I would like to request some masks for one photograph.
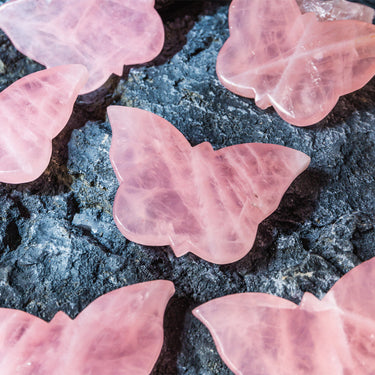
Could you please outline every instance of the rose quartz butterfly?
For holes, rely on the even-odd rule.
[[[334,107],[339,97],[363,87],[375,74],[375,25],[353,20],[319,22],[313,13],[302,14],[295,0],[233,0],[229,13],[230,36],[218,55],[217,64],[217,72],[220,80],[225,87],[237,94],[255,99],[256,104],[263,109],[272,105],[283,119],[297,126],[307,126],[322,120]]]
[[[95,300],[72,321],[65,313],[60,312],[48,323],[23,311],[0,308],[0,374],[5,375],[94,375],[146,375],[150,373],[159,355],[163,341],[163,318],[166,304],[175,291],[171,281],[158,280],[125,287],[111,292]]]
[[[87,79],[87,69],[81,65],[66,65],[36,72],[20,79],[0,93],[0,182],[13,183],[20,183],[32,181],[41,175],[48,165],[50,160],[52,149],[52,140],[65,126],[71,115],[74,103],[80,90],[84,85]]]
[[[14,0],[0,6],[0,27],[9,37],[19,51],[36,61],[48,67],[66,64],[83,64],[89,70],[89,78],[81,94],[95,90],[103,84],[112,73],[122,75],[124,64],[129,65],[143,63],[151,60],[159,54],[164,43],[164,28],[160,17],[154,8],[154,0]]]
[[[293,180],[308,166],[310,158],[301,152],[282,146],[267,144],[245,144],[232,146],[216,151],[206,142],[192,147],[180,132],[164,119],[144,110],[115,106],[111,106],[107,109],[113,132],[110,157],[120,185],[113,207],[115,222],[125,237],[140,244],[155,246],[170,245],[178,257],[190,251],[206,260],[220,264],[233,262],[243,257],[252,247],[259,223],[272,213],[278,206],[283,195]]]
[[[245,293],[215,299],[200,306],[192,312],[208,327],[214,339],[219,352],[224,361],[235,374],[248,375],[324,375],[328,374],[357,375],[375,375],[375,257],[372,260],[362,263],[339,280],[321,301],[309,293],[305,293],[300,306],[281,298],[263,293]]]

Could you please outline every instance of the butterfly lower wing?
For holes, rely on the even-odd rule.
[[[8,183],[19,183],[31,181],[39,177],[47,166],[50,160],[52,145],[51,141],[63,128],[71,115],[74,103],[80,90],[87,78],[87,70],[81,65],[68,65],[40,71],[29,75],[17,81],[6,89],[0,95],[0,181]]]
[[[130,375],[145,375],[150,373],[159,355],[163,341],[163,319],[165,308],[169,299],[174,294],[174,288],[172,282],[163,280],[157,280],[133,285],[113,291],[99,298],[89,305],[74,321],[74,327],[76,338],[72,353],[80,353],[79,364],[77,360],[75,374],[94,374],[109,375],[113,374],[115,369],[119,374]]]
[[[211,332],[219,352],[224,361],[236,375],[291,375],[354,374],[366,375],[366,372],[353,372],[349,351],[342,333],[340,319],[336,311],[328,310],[319,312],[307,311],[290,302],[277,297],[260,293],[245,293],[215,299],[200,306],[193,311],[194,315],[202,321]]]
[[[332,110],[339,97],[361,87],[371,79],[375,72],[375,26],[367,23],[349,20],[343,21],[318,22],[313,13],[301,15],[295,0],[283,0],[276,3],[270,0],[234,0],[231,7],[230,16],[231,35],[218,56],[217,68],[219,77],[223,84],[232,91],[243,96],[254,97],[258,107],[265,108],[272,105],[281,117],[290,123],[300,126],[308,126],[321,120]]]

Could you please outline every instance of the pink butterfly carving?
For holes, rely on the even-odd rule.
[[[5,375],[146,375],[150,373],[159,355],[163,341],[163,321],[164,311],[168,301],[174,292],[173,282],[159,280],[129,286],[116,290],[98,298],[73,320],[62,312],[57,313],[55,317],[48,323],[22,311],[0,308],[0,374]]]
[[[48,165],[52,150],[52,139],[63,129],[71,115],[74,103],[80,91],[87,79],[87,69],[81,65],[66,65],[36,72],[20,79],[0,93],[0,181],[8,183],[21,183],[31,181],[40,176]]]
[[[125,237],[140,244],[155,246],[170,245],[178,257],[190,251],[206,260],[220,264],[233,262],[243,257],[253,245],[258,225],[277,208],[284,193],[295,178],[308,166],[310,158],[301,152],[286,147],[268,144],[242,144],[214,151],[208,141],[192,147],[178,130],[162,118],[144,110],[115,106],[111,106],[107,109],[113,132],[110,158],[120,184],[115,200],[113,209],[115,222]]]
[[[112,73],[122,75],[124,64],[129,65],[141,63],[151,60],[159,54],[164,43],[164,28],[160,17],[154,8],[154,0],[17,0],[13,0],[0,7],[0,27],[9,37],[19,51],[36,61],[48,67],[67,64],[83,64],[89,70],[89,78],[81,94],[95,90],[103,84]]]
[[[233,0],[229,13],[230,36],[219,53],[217,61],[217,72],[220,80],[225,87],[239,95],[255,99],[256,104],[263,109],[272,105],[283,119],[297,126],[308,126],[321,120],[332,110],[340,96],[359,89],[367,83],[375,73],[375,25],[353,20],[319,22],[313,13],[302,14],[295,0]]]
[[[321,301],[309,293],[305,294],[299,306],[282,298],[262,293],[246,293],[227,296],[210,301],[193,310],[194,315],[208,327],[214,339],[220,355],[228,366],[235,374],[250,375],[375,375],[375,257],[355,268],[339,280]]]

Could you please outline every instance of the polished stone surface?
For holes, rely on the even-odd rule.
[[[236,94],[255,99],[255,103],[262,109],[272,106],[285,121],[298,126],[307,126],[319,122],[331,112],[340,97],[363,87],[375,75],[375,26],[369,23],[352,20],[346,20],[319,22],[313,13],[302,14],[295,0],[283,0],[276,2],[272,0],[234,0],[231,4],[229,12],[229,20],[230,36],[219,53],[217,61],[217,74],[223,85]]]
[[[300,305],[278,297],[262,293],[251,293],[235,294],[210,301],[194,309],[194,315],[206,325],[213,336],[220,355],[236,375],[291,375],[353,374],[360,375],[370,375],[375,373],[375,289],[375,257],[355,268],[339,280],[321,301],[309,293],[304,294]]]
[[[341,20],[348,19],[359,20],[365,22],[372,23],[375,14],[374,9],[368,6],[350,1],[344,0],[297,0],[297,4],[298,4],[302,13],[312,12],[316,14],[320,20]]]
[[[121,232],[130,240],[145,245],[157,246],[170,245],[177,256],[181,256],[191,252],[208,261],[220,264],[232,263],[244,257],[249,251],[254,243],[258,225],[278,207],[283,195],[295,178],[307,168],[311,159],[304,153],[278,145],[255,143],[240,144],[214,151],[211,145],[207,142],[191,147],[185,137],[169,122],[150,112],[138,109],[111,105],[107,110],[113,133],[110,157],[120,184],[115,200],[113,210],[115,221]]]
[[[14,0],[8,2],[0,7],[0,27],[9,37],[18,50],[32,59],[48,67],[69,64],[81,64],[86,66],[89,72],[89,78],[81,93],[91,92],[105,83],[112,73],[122,75],[124,65],[140,64],[153,59],[160,53],[164,42],[164,29],[160,17],[154,8],[154,0],[48,0],[37,1],[31,0]]]
[[[21,78],[0,93],[0,182],[10,183],[14,184],[28,182],[37,179],[47,167],[50,161],[52,150],[52,140],[64,128],[70,117],[79,92],[86,83],[88,74],[86,68],[81,65],[67,65],[40,71]]]
[[[161,351],[164,336],[163,321],[165,308],[174,291],[173,282],[162,280],[157,280],[128,286],[111,292],[95,300],[72,321],[64,312],[58,312],[49,323],[22,311],[0,308],[0,371],[2,375],[89,375],[149,375]]]

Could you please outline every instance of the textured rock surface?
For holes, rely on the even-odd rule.
[[[36,2],[32,0],[14,0],[0,7],[0,27],[10,38],[18,50],[24,54],[47,67],[51,67],[68,64],[82,64],[89,70],[89,77],[86,84],[82,89],[80,93],[88,93],[98,88],[105,83],[112,73],[119,75],[123,74],[123,66],[127,65],[143,63],[151,60],[157,56],[161,50],[164,42],[164,30],[160,17],[154,7],[154,0],[106,0],[102,1],[94,0],[67,0],[63,2],[56,0],[40,1]]]
[[[298,303],[306,290],[321,298],[342,275],[361,262],[375,255],[375,83],[374,79],[361,90],[340,99],[332,113],[322,123],[310,128],[297,128],[287,124],[272,109],[260,110],[251,99],[239,97],[225,89],[215,75],[216,56],[228,36],[227,19],[228,3],[179,1],[161,10],[166,29],[166,42],[163,54],[147,66],[135,67],[120,80],[114,79],[98,92],[80,98],[69,123],[54,141],[52,159],[45,173],[35,182],[20,186],[0,185],[0,306],[24,310],[49,321],[59,309],[74,317],[92,301],[104,293],[122,286],[153,279],[170,279],[176,284],[176,293],[166,310],[164,347],[152,375],[227,375],[231,373],[220,358],[208,330],[191,313],[192,309],[208,300],[232,293],[250,291],[271,293]],[[129,242],[120,234],[112,218],[112,206],[118,183],[109,161],[111,130],[105,116],[105,106],[109,104],[130,105],[152,111],[174,124],[193,145],[209,140],[216,149],[244,142],[265,142],[283,145],[303,151],[312,158],[310,167],[292,185],[284,197],[278,210],[260,225],[253,251],[241,261],[228,266],[212,265],[191,255],[175,258],[170,248],[149,248]],[[42,68],[17,52],[2,33],[0,39],[0,89],[4,89],[19,77]]]
[[[112,138],[110,158],[120,185],[113,206],[113,213],[116,224],[125,237],[140,244],[153,246],[170,245],[177,257],[190,252],[208,261],[219,264],[226,264],[234,262],[245,256],[253,246],[258,226],[263,220],[274,212],[279,205],[283,195],[295,178],[309,166],[310,158],[306,155],[293,149],[271,144],[254,143],[240,144],[214,151],[209,143],[205,142],[192,147],[178,130],[166,120],[148,111],[120,106],[110,106],[107,111],[112,130]]]
[[[375,282],[375,258],[359,265],[341,278],[321,301],[309,293],[305,293],[299,306],[282,298],[262,293],[240,293],[212,300],[195,309],[194,313],[209,329],[214,338],[219,353],[235,374],[252,375],[267,375],[271,374],[288,375],[354,374],[367,375],[375,373],[375,354],[373,350],[375,335],[375,292],[373,287]]]
[[[89,374],[112,375],[120,370],[121,374],[132,374],[146,375],[151,372],[162,348],[164,334],[163,323],[165,308],[174,291],[171,281],[158,280],[133,285],[118,289],[98,298],[86,308],[72,321],[64,312],[58,312],[49,323],[19,310],[0,308],[0,344],[1,350],[0,367],[2,375],[41,375],[45,374],[62,375],[68,374],[83,375]]]
[[[255,99],[255,103],[262,109],[272,106],[283,119],[296,126],[309,126],[322,120],[335,106],[340,96],[350,93],[363,87],[375,74],[375,26],[369,23],[352,20],[328,21],[319,21],[313,13],[302,14],[295,0],[281,0],[276,3],[272,0],[232,0],[229,13],[230,36],[220,51],[217,61],[217,73],[223,85],[236,94]]]
[[[81,89],[86,83],[88,74],[86,68],[81,65],[65,65],[36,72],[18,80],[0,94],[0,181],[13,184],[33,181],[42,174],[49,164],[52,148],[52,140],[63,128],[71,116],[74,104]]]

